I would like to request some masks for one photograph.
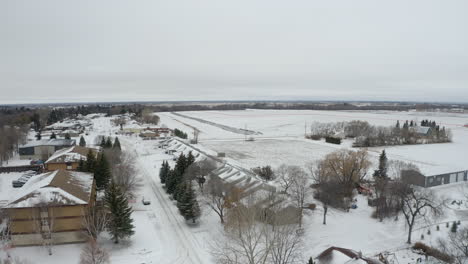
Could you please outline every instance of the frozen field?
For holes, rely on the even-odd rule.
[[[395,124],[398,119],[401,123],[407,120],[420,121],[424,119],[434,120],[444,126],[451,129],[453,134],[453,143],[424,145],[398,146],[385,148],[390,159],[407,161],[417,164],[425,174],[435,174],[468,169],[466,156],[468,147],[468,128],[463,127],[468,121],[468,114],[464,114],[433,112],[392,112],[382,111],[370,112],[291,110],[246,110],[244,111],[217,111],[183,112],[183,115],[205,120],[214,123],[239,129],[246,129],[258,132],[254,137],[256,141],[252,142],[244,142],[245,136],[199,121],[170,113],[159,113],[162,122],[170,127],[177,127],[191,134],[194,128],[200,129],[199,140],[201,145],[218,152],[225,152],[229,159],[235,160],[248,167],[271,164],[269,165],[276,166],[282,163],[288,163],[300,165],[321,157],[333,151],[337,148],[350,148],[352,141],[346,141],[340,146],[309,140],[304,140],[304,134],[314,122],[333,122],[357,120],[364,120],[373,125],[391,126]],[[369,150],[370,154],[376,157],[383,148],[373,148]]]

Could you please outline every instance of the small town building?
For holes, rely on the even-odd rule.
[[[414,170],[401,170],[401,176],[402,180],[407,183],[423,187],[431,187],[441,185],[454,183],[458,182],[467,181],[468,179],[468,171],[458,171],[433,175],[425,175],[418,171]]]
[[[46,139],[42,140],[34,141],[20,147],[19,146],[19,151],[20,159],[30,159],[41,160],[45,161],[50,157],[58,150],[76,145],[76,141],[72,139]]]
[[[52,155],[45,163],[45,169],[49,171],[60,170],[58,169],[67,170],[75,170],[79,167],[80,160],[86,161],[87,155],[90,151],[96,154],[97,150],[85,147],[80,146],[76,145],[69,148],[59,150]]]
[[[95,192],[95,183],[92,174],[81,172],[61,170],[57,170],[32,177],[8,203],[5,207],[10,219],[10,224],[11,242],[12,246],[49,245],[82,242],[86,241],[87,237],[83,222],[90,206],[94,206],[96,193]]]

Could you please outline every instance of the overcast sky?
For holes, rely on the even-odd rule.
[[[36,1],[6,0],[0,2],[0,103],[115,101],[214,100],[306,99],[311,100],[403,100],[468,102],[468,1],[464,0],[394,0],[388,1],[366,0],[264,0],[209,0],[67,1]]]

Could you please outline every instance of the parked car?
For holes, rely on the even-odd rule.
[[[150,200],[148,200],[143,197],[142,200],[143,205],[150,205],[151,201],[150,203]]]
[[[16,180],[12,181],[12,184],[13,188],[19,188],[23,186],[35,173],[34,171],[29,171],[27,172],[21,176]]]

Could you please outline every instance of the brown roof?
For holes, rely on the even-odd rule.
[[[20,189],[15,198],[10,201],[7,207],[14,208],[34,207],[45,203],[50,206],[87,204],[90,202],[92,191],[94,187],[94,182],[93,175],[89,173],[61,170],[56,170],[56,171],[45,173],[40,175],[34,176]]]
[[[339,247],[330,247],[321,253],[317,258],[317,259],[322,260],[327,260],[331,257],[331,253],[334,251],[338,251],[352,259],[360,259],[364,261],[369,264],[379,264],[383,263],[381,261],[369,258],[363,257],[361,253],[353,250]]]

